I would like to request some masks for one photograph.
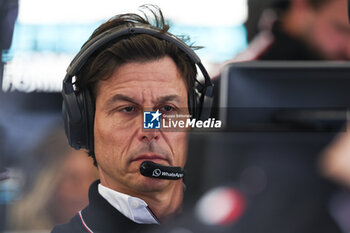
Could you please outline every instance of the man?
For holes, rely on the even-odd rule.
[[[66,131],[70,144],[76,148],[87,148],[97,167],[100,179],[91,185],[89,192],[89,205],[81,211],[67,224],[55,227],[52,232],[136,232],[143,231],[153,224],[163,223],[180,212],[184,189],[182,179],[174,180],[150,178],[140,174],[141,164],[145,161],[155,162],[159,168],[184,167],[186,161],[187,135],[185,131],[165,132],[160,129],[152,130],[143,129],[142,121],[143,111],[156,111],[165,114],[194,114],[190,105],[197,73],[195,64],[199,64],[193,51],[182,42],[167,32],[169,26],[165,25],[161,11],[152,7],[147,7],[153,15],[156,27],[152,27],[147,19],[136,14],[128,14],[118,15],[102,25],[94,32],[68,69],[63,88],[64,105],[63,109]],[[76,74],[76,81],[73,85],[71,78]],[[82,118],[87,121],[86,131],[84,131],[85,124]]]
[[[347,4],[347,0],[277,0],[274,6],[263,13],[260,22],[261,32],[255,37],[247,50],[238,56],[235,60],[334,60],[346,60],[350,59],[350,25],[348,19]]]

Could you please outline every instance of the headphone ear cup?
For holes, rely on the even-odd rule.
[[[62,113],[64,122],[64,126],[68,141],[71,146],[76,149],[84,148],[89,150],[93,149],[93,137],[92,133],[94,114],[94,107],[93,107],[89,91],[88,89],[83,89],[82,91],[70,93],[69,95],[63,93],[63,98]]]
[[[192,116],[192,118],[194,118],[198,120],[206,120],[210,117],[212,106],[213,99],[212,96],[212,86],[202,89],[201,90],[199,86],[195,86],[189,96],[189,99],[190,113]]]
[[[66,104],[66,100],[64,99],[62,103],[62,114],[64,126],[65,133],[67,137],[69,145],[75,148],[72,143],[71,129],[70,120],[69,114],[67,108],[68,108]]]
[[[86,139],[86,147],[90,152],[94,152],[94,124],[95,106],[94,101],[93,99],[89,88],[85,88],[83,91],[84,98],[83,98],[85,109],[84,113],[83,111],[83,115],[85,115],[86,119],[85,125],[86,131],[85,129],[86,134],[84,135]]]
[[[191,92],[193,91],[189,92],[188,97],[188,105],[189,113],[192,117],[193,119],[194,117],[194,110],[193,106],[194,106],[193,96],[193,92]]]
[[[200,106],[200,98],[198,93],[196,89],[194,87],[190,93],[189,92],[189,97],[188,102],[190,115],[195,119],[199,119],[200,115],[199,117],[200,110],[199,108]]]
[[[62,112],[64,123],[65,132],[67,136],[68,140],[70,146],[76,149],[84,148],[83,143],[84,145],[83,140],[81,136],[82,134],[81,130],[82,126],[82,107],[80,102],[79,101],[79,93],[75,92],[70,92],[72,93],[67,94],[64,92],[62,92],[63,100],[62,108]]]
[[[213,103],[213,98],[211,94],[212,92],[212,90],[205,90],[207,91],[203,94],[202,94],[200,102],[201,103],[200,112],[200,118],[198,118],[202,120],[206,120],[211,116],[211,112]]]

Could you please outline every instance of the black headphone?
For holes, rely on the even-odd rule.
[[[95,37],[86,43],[72,61],[67,69],[66,75],[63,81],[63,90],[62,88],[63,102],[62,111],[65,129],[69,144],[76,149],[84,148],[90,150],[90,153],[94,151],[93,131],[94,119],[94,101],[92,100],[89,88],[85,88],[76,90],[73,84],[72,79],[80,70],[93,53],[111,41],[127,35],[146,34],[165,40],[174,44],[187,55],[194,64],[197,65],[204,77],[204,84],[199,83],[197,79],[195,87],[190,94],[188,98],[188,102],[190,114],[195,118],[199,120],[205,120],[209,118],[213,99],[213,85],[207,72],[198,57],[191,48],[182,41],[170,33],[162,33],[160,29],[146,24],[129,23],[111,29],[104,32]]]

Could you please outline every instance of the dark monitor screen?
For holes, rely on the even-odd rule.
[[[242,130],[269,130],[280,129],[284,130],[315,129],[329,129],[332,124],[338,123],[338,126],[345,122],[346,112],[350,105],[350,63],[346,62],[277,62],[255,61],[257,62],[236,63],[230,64],[225,67],[222,74],[220,84],[220,109],[219,113],[220,117],[225,123],[228,128]]]

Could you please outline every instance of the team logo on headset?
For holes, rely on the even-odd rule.
[[[160,129],[161,127],[161,114],[158,109],[155,113],[155,111],[145,111],[143,114],[143,128],[146,129]]]

